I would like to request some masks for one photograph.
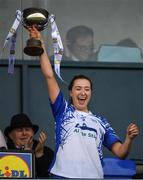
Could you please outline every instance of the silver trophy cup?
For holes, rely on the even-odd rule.
[[[23,10],[23,22],[22,20],[23,25],[26,29],[33,26],[34,25],[37,29],[37,30],[41,31],[45,29],[48,24],[48,20],[49,12],[44,9],[36,8],[28,8]],[[31,38],[27,40],[26,47],[24,49],[24,53],[30,56],[38,56],[42,54],[44,50],[43,49],[41,46],[41,41],[35,38]]]

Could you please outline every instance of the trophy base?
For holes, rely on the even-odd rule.
[[[44,51],[42,47],[30,46],[24,48],[24,53],[30,56],[41,56],[39,55],[43,54]]]
[[[27,45],[24,49],[24,53],[30,56],[40,56],[44,51],[42,47],[41,46],[41,41],[33,38],[32,38],[27,41]]]

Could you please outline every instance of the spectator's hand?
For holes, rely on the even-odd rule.
[[[133,139],[139,134],[139,130],[136,124],[132,123],[127,127],[127,138],[131,140]]]
[[[39,136],[39,142],[35,150],[35,153],[36,157],[41,157],[44,153],[44,146],[47,139],[47,137],[45,133],[43,132],[41,132]]]
[[[26,144],[24,146],[24,150],[32,150],[33,142],[33,137],[34,136],[30,137]]]

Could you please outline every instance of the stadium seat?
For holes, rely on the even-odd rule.
[[[122,160],[118,158],[114,158],[110,157],[108,158],[104,158],[103,160],[103,164],[104,178],[107,179],[132,179],[133,175],[137,174],[136,173],[136,165],[134,161],[132,160],[127,159],[123,160]]]

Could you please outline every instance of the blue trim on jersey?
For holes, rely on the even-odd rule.
[[[70,123],[70,119],[73,118],[73,113],[74,115],[75,108],[65,100],[63,95],[61,91],[60,91],[57,97],[55,102],[52,104],[51,102],[51,106],[55,120],[56,126],[56,143],[54,159],[51,165],[51,166],[50,170],[52,168],[55,162],[56,154],[58,150],[59,146],[63,147],[66,142],[67,137],[69,136],[68,131],[69,130],[64,129],[65,122],[66,124]],[[110,151],[112,146],[115,142],[120,142],[120,140],[118,136],[117,136],[115,132],[107,121],[104,117],[97,116],[93,114],[92,115],[97,118],[98,118],[98,121],[104,129],[105,130],[105,134],[103,134],[101,138],[101,142],[98,148],[99,156],[102,163],[103,156],[102,149],[102,144],[108,148]],[[79,128],[85,129],[88,127],[81,126]],[[92,129],[91,127],[90,130]],[[64,122],[64,125],[63,124]]]
[[[70,110],[70,112],[73,112],[75,111],[74,107],[70,105],[68,105],[63,96],[63,93],[60,91],[57,97],[55,102],[52,104],[50,100],[50,102],[52,110],[55,120],[56,125],[55,129],[56,135],[56,144],[54,156],[53,161],[51,164],[50,168],[49,168],[50,170],[53,166],[55,162],[56,158],[56,154],[58,150],[60,144],[64,144],[64,139],[67,137],[63,138],[61,138],[65,135],[60,134],[63,132],[63,128],[62,125],[64,121],[65,123],[65,118],[62,118],[65,116],[66,112]],[[65,111],[65,108],[67,104],[68,106],[67,111]],[[70,114],[68,117],[68,120],[70,120]],[[71,119],[72,117],[72,113],[71,114]],[[66,132],[65,133],[66,135]]]
[[[107,132],[104,134],[104,138],[103,145],[109,149],[110,151],[112,146],[112,145],[117,142],[121,142],[120,138],[119,138],[109,123],[108,123],[106,118],[99,116],[96,115],[97,119],[98,117],[100,121],[100,123],[105,130]]]

